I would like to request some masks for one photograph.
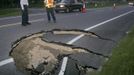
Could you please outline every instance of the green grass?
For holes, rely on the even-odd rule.
[[[106,62],[102,69],[103,70],[99,72],[95,72],[95,71],[88,75],[134,75],[134,27],[131,32],[124,38],[123,38],[117,47],[113,50],[113,54],[111,58]]]
[[[4,9],[5,8],[1,9],[0,10],[0,17],[14,16],[20,15],[21,13],[20,9],[18,8],[10,8]],[[98,8],[111,6],[114,4],[110,2],[100,2],[96,3],[97,5],[96,7],[95,4],[88,4],[90,3],[86,4],[87,9],[88,8]],[[38,8],[43,8],[44,6],[44,4],[42,3],[32,3],[34,4],[30,5],[30,8],[34,7],[35,9],[35,7]],[[116,5],[121,5],[125,3],[119,3]]]
[[[0,17],[13,16],[20,15],[20,9],[18,8],[8,8],[6,9],[0,9]]]

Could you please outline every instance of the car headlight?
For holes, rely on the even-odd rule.
[[[61,8],[65,6],[64,5],[60,5]]]

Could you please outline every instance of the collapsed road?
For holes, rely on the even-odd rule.
[[[130,31],[129,30],[132,26],[134,23],[133,18],[134,20],[134,14],[133,7],[123,6],[121,6],[114,10],[111,7],[105,8],[87,10],[87,13],[76,13],[78,12],[64,14],[64,13],[59,14],[55,14],[59,17],[57,17],[58,22],[55,24],[52,23],[48,24],[47,25],[47,20],[46,16],[44,19],[44,15],[32,16],[30,16],[30,22],[32,22],[32,25],[24,27],[23,28],[20,24],[21,18],[9,18],[5,20],[1,19],[0,22],[0,37],[1,35],[0,42],[0,61],[0,75],[26,75],[16,69],[14,62],[9,56],[9,53],[11,49],[11,43],[17,39],[22,37],[26,35],[38,32],[42,30],[48,31],[54,29],[75,29],[88,30],[94,32],[99,35],[106,38],[112,39],[117,42],[119,42],[119,40],[127,34],[125,33]],[[45,37],[48,41],[52,41],[70,44],[74,45],[76,47],[80,47],[85,48],[92,51],[96,53],[102,54],[110,57],[112,53],[112,49],[117,46],[115,42],[100,39],[92,37],[80,35],[81,36],[69,35],[58,35],[60,36],[54,35],[49,35],[49,34]],[[83,60],[87,59],[88,60],[83,62],[86,63],[84,64],[89,63],[93,66],[98,68],[98,67],[102,66],[104,61],[106,60],[101,56],[102,57],[98,57],[95,55],[91,55],[83,53],[77,53],[79,54],[71,55],[74,58],[84,59]],[[75,67],[82,69],[84,69],[79,66],[79,68],[75,63],[73,59],[68,58],[67,64],[66,67],[64,74],[59,74],[62,75],[77,75],[79,71],[78,69],[75,69]],[[86,58],[90,56],[90,60],[89,58]],[[84,72],[86,71],[82,71],[81,73]],[[67,59],[66,57],[65,55],[65,59]],[[98,69],[100,70],[102,68]],[[89,70],[91,69],[86,69]]]
[[[63,29],[54,29],[50,31],[44,31],[27,36],[23,37],[22,38],[18,40],[13,43],[11,53],[10,51],[10,56],[12,56],[15,62],[16,67],[21,71],[26,73],[29,75],[41,75],[39,74],[46,75],[58,75],[58,71],[60,70],[61,62],[63,57],[68,57],[73,64],[74,62],[74,68],[78,70],[75,71],[79,71],[74,75],[83,75],[83,72],[86,73],[86,70],[87,68],[98,69],[98,67],[94,66],[90,63],[88,62],[92,62],[91,59],[91,58],[95,57],[99,57],[99,59],[103,59],[108,58],[108,56],[98,53],[94,52],[91,50],[85,48],[79,47],[73,45],[65,44],[67,43],[58,42],[45,38],[51,35],[52,36],[70,35],[78,35],[82,34],[89,37],[97,38],[103,40],[105,40],[113,42],[113,40],[109,39],[103,38],[100,36],[92,32],[82,30],[74,29],[65,30]],[[83,58],[87,58],[88,59],[84,59]],[[72,75],[75,73],[71,74]],[[79,59],[81,58],[83,59]],[[91,57],[92,56],[94,57]]]

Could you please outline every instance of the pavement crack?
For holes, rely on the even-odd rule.
[[[75,59],[69,56],[67,56],[71,59],[75,61],[74,62],[78,65],[77,66],[76,65],[77,69],[82,70],[82,69],[91,68],[95,70],[99,69],[93,66],[85,66],[87,65],[84,66],[80,65],[78,61]]]
[[[90,36],[95,38],[99,38],[100,39],[110,41],[115,42],[117,41],[107,38],[103,38],[105,37],[100,36],[97,34],[93,32],[89,31],[82,30],[78,29],[54,29],[50,31],[48,31],[45,33],[50,32],[56,35],[70,35],[68,34],[75,35],[79,35],[84,34],[86,36]]]
[[[61,50],[75,51],[89,53],[87,52],[97,55],[107,58],[109,57],[109,56],[99,53],[93,51],[86,48],[74,46],[74,45],[67,44],[59,42],[49,41],[44,40],[46,39],[41,39],[44,41],[52,45],[56,45],[57,49],[59,46]],[[63,49],[63,47],[64,47],[64,48]]]
[[[61,34],[68,35],[68,34],[75,35],[79,35],[84,34],[86,36],[90,36],[101,39],[105,40],[109,40],[111,39],[103,38],[93,32],[81,30],[76,29],[64,30],[58,29],[54,29],[50,31],[43,31],[36,33],[28,35],[25,36],[19,39],[12,43],[12,48],[9,54],[14,59],[16,67],[21,71],[23,72],[27,71],[32,73],[31,75],[35,75],[33,73],[41,73],[45,72],[45,74],[52,73],[54,73],[54,69],[55,71],[57,67],[60,67],[56,65],[60,63],[58,62],[61,62],[60,58],[64,56],[64,55],[69,57],[71,55],[79,53],[87,53],[95,55],[105,57],[103,58],[107,58],[109,57],[105,55],[100,53],[94,52],[93,50],[89,50],[89,49],[77,46],[64,43],[60,42],[51,41],[46,39],[47,38],[42,38],[47,34],[52,33],[54,35],[63,35]],[[86,67],[90,68],[95,69],[98,69],[93,66],[85,66],[81,68],[85,69]],[[74,58],[73,60],[75,60]],[[79,66],[75,66],[77,67]],[[76,68],[78,69],[80,68]],[[36,74],[38,75],[40,74]],[[78,61],[77,62],[78,64]]]

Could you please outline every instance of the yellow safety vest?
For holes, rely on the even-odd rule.
[[[45,4],[47,5],[44,5],[48,8],[50,8],[54,7],[54,0],[45,0]]]

